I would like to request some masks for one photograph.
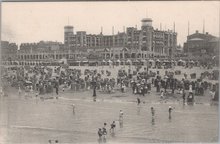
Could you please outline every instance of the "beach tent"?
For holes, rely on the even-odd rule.
[[[28,85],[32,85],[32,82],[30,81],[25,81],[25,85],[28,86]]]
[[[126,63],[127,65],[131,65],[132,63],[133,62],[129,59],[127,59]]]
[[[96,61],[89,61],[88,65],[89,63],[89,66],[97,66],[98,64],[98,62]]]
[[[101,62],[101,64],[103,67],[106,63],[107,62],[103,59]]]
[[[155,65],[160,65],[161,63],[161,62],[158,58],[155,63]]]
[[[192,60],[190,60],[190,63],[194,63],[194,61]]]
[[[118,58],[115,62],[116,65],[120,65],[121,63],[121,62]]]
[[[85,60],[83,61],[80,62],[87,63],[88,63],[88,60]]]
[[[63,58],[59,60],[59,63],[67,64],[67,59],[65,58]]]
[[[80,62],[80,66],[83,66],[90,63],[89,62],[88,60],[84,60]]]
[[[113,63],[113,61],[109,60],[108,61],[109,65]]]
[[[178,62],[185,62],[181,59],[179,59]]]
[[[140,62],[137,60],[138,59],[132,61],[133,66],[134,65],[136,65]]]
[[[129,63],[133,62],[129,59],[125,62]]]
[[[147,60],[150,62],[154,62],[155,61],[151,59]]]
[[[178,65],[180,66],[185,65],[185,60],[184,62],[181,58],[179,61],[178,59]]]
[[[165,63],[169,63],[171,61],[166,60],[162,61]]]

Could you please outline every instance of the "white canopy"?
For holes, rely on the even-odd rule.
[[[154,62],[154,60],[150,59],[149,58],[149,62]]]
[[[168,60],[164,60],[163,62],[170,62]]]
[[[25,81],[25,83],[32,84],[32,82],[30,81]]]

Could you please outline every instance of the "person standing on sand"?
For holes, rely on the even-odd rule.
[[[72,104],[73,112],[74,115],[75,113],[75,104]]]
[[[4,96],[4,94],[3,87],[0,87],[0,96]]]
[[[56,95],[56,99],[58,99],[59,90],[58,86],[59,87],[58,85],[55,86],[57,97]]]
[[[192,85],[190,82],[189,89],[189,94],[193,94]]]
[[[163,99],[164,97],[164,93],[162,89],[161,91],[160,98]]]
[[[153,107],[151,107],[151,112],[153,118],[155,114],[155,111]]]
[[[96,85],[94,85],[93,92],[93,101],[96,101],[96,95],[97,97],[96,92]]]
[[[124,111],[120,110],[119,115],[119,121],[122,121],[123,123],[123,112]]]
[[[171,115],[172,111],[174,108],[173,109],[170,105],[168,108],[169,115],[169,119],[171,119]]]
[[[186,96],[185,90],[183,88],[182,92],[183,104],[185,104],[185,100]]]
[[[140,98],[137,98],[137,104],[139,105],[141,103]]]
[[[21,92],[22,92],[20,87],[19,85],[18,92],[19,96],[21,96]]]

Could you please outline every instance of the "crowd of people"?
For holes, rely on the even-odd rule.
[[[218,100],[218,83],[213,83],[206,81],[205,77],[210,77],[214,79],[218,79],[219,75],[217,70],[213,70],[211,73],[207,72],[201,73],[201,76],[197,79],[188,78],[188,74],[184,74],[184,78],[180,79],[175,78],[176,75],[180,75],[178,71],[173,72],[169,71],[165,71],[165,75],[161,75],[160,71],[154,72],[145,67],[141,71],[141,67],[136,67],[136,69],[132,71],[131,69],[126,70],[122,69],[118,70],[117,76],[113,76],[109,70],[99,70],[97,69],[93,70],[85,69],[83,73],[81,69],[72,69],[67,66],[61,66],[52,68],[45,66],[36,66],[33,67],[27,66],[22,67],[14,67],[3,70],[3,78],[10,83],[11,86],[19,89],[20,94],[22,89],[26,93],[24,94],[36,92],[34,96],[51,94],[55,91],[56,95],[59,96],[59,91],[61,88],[64,93],[67,89],[75,91],[88,90],[93,89],[93,96],[96,97],[96,90],[106,93],[112,93],[116,91],[114,90],[119,90],[123,93],[125,93],[127,89],[131,88],[133,93],[145,96],[145,95],[149,94],[153,87],[155,87],[157,92],[161,94],[161,98],[163,98],[167,95],[176,93],[182,94],[182,93],[187,91],[191,94],[196,95],[204,95],[205,90],[209,90],[214,93],[213,100]]]
[[[6,95],[5,92],[4,83],[18,89],[18,95],[20,96],[24,91],[24,96],[27,97],[33,95],[37,97],[40,96],[43,100],[47,96],[59,98],[60,92],[64,93],[66,91],[78,91],[93,90],[93,100],[96,101],[97,93],[96,91],[107,94],[115,93],[115,91],[119,91],[122,93],[128,93],[132,90],[133,95],[137,96],[137,104],[140,105],[141,101],[140,97],[151,95],[152,91],[156,92],[162,101],[170,97],[174,97],[178,94],[182,95],[183,103],[192,104],[195,102],[194,96],[203,96],[208,89],[211,97],[211,101],[218,101],[219,90],[219,86],[218,82],[214,83],[207,80],[207,77],[212,80],[219,80],[219,70],[214,70],[211,72],[204,72],[198,77],[194,76],[194,74],[190,74],[191,79],[186,72],[181,80],[175,76],[180,75],[181,71],[176,71],[174,72],[168,69],[165,73],[165,75],[161,75],[160,70],[161,65],[156,63],[155,67],[159,70],[156,72],[151,71],[151,67],[136,66],[134,69],[120,69],[117,71],[117,75],[113,75],[111,70],[87,69],[83,71],[79,68],[72,68],[62,65],[56,67],[42,66],[20,66],[2,69],[2,80],[3,84],[0,89],[0,95]],[[106,137],[108,133],[106,121],[102,128],[98,128],[98,132],[99,142],[106,142]],[[110,125],[109,132],[111,136],[115,136],[116,121],[112,121]],[[120,110],[118,120],[120,128],[123,128],[124,114],[122,110]],[[196,66],[197,67],[202,66],[197,63],[189,63],[182,65],[183,68]],[[152,118],[152,124],[154,123],[156,111],[154,107],[150,107]],[[168,109],[169,119],[171,119],[171,113],[176,108],[169,106]],[[75,104],[72,104],[73,114],[75,114]],[[176,65],[164,65],[164,68],[175,66]],[[206,65],[208,70],[213,67]]]

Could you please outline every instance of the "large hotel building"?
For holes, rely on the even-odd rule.
[[[140,30],[134,27],[129,27],[123,32],[119,32],[116,34],[109,35],[105,35],[101,32],[100,34],[96,35],[87,34],[85,31],[78,31],[74,33],[74,26],[64,26],[64,45],[71,50],[87,49],[87,50],[91,49],[96,51],[103,55],[103,58],[111,58],[115,59],[122,58],[140,58],[161,57],[159,56],[166,57],[172,57],[175,52],[177,45],[177,33],[171,30],[165,31],[154,29],[152,25],[152,19],[146,18],[141,21],[142,25]],[[102,49],[104,53],[100,52],[101,51],[97,49]],[[108,50],[108,53],[104,52]],[[104,56],[105,53],[108,56]]]
[[[74,26],[64,26],[64,43],[56,42],[47,42],[41,41],[37,43],[22,43],[16,53],[16,58],[10,60],[12,61],[16,61],[20,64],[25,65],[32,65],[50,61],[58,61],[61,59],[66,59],[70,62],[73,61],[92,60],[96,61],[103,60],[119,60],[117,59],[124,60],[131,59],[131,60],[155,58],[163,57],[164,58],[171,58],[174,56],[177,46],[177,33],[173,30],[168,30],[166,31],[162,30],[154,29],[152,25],[152,19],[146,18],[141,20],[141,29],[137,29],[136,27],[130,27],[124,28],[124,32],[119,32],[115,34],[109,35],[104,35],[101,30],[100,34],[87,34],[86,31],[74,31]],[[8,61],[7,55],[5,52],[4,56],[4,60]]]

